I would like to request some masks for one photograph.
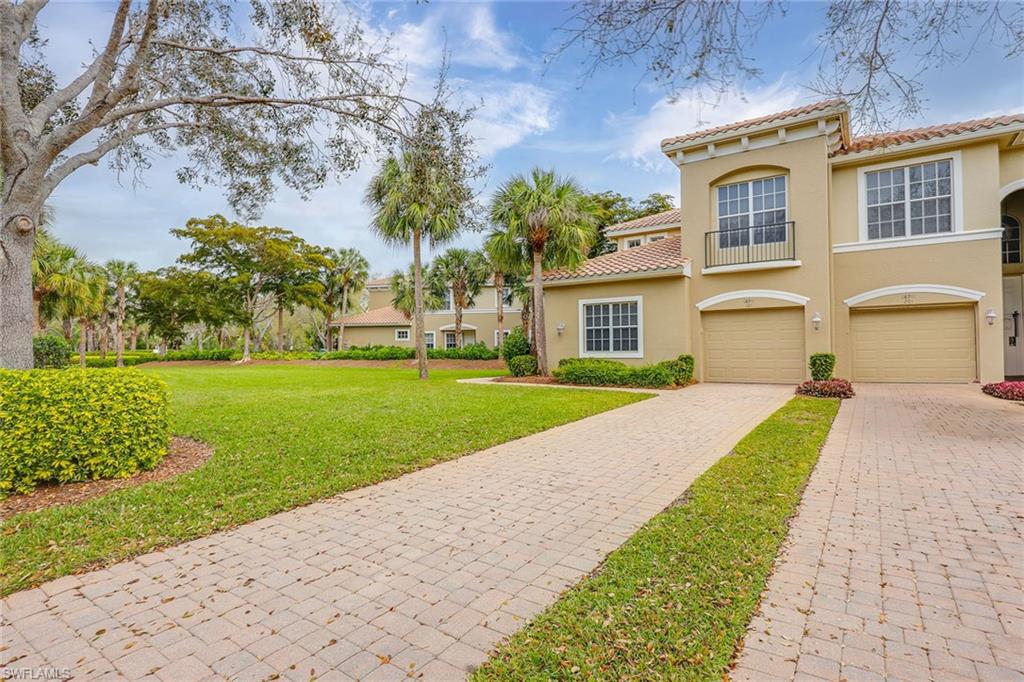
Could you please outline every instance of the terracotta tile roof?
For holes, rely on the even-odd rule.
[[[683,257],[681,250],[681,237],[673,236],[648,244],[603,255],[587,260],[575,271],[560,269],[549,271],[544,274],[544,282],[567,281],[588,278],[600,277],[632,273],[648,273],[681,269],[690,259]]]
[[[679,143],[688,142],[724,133],[737,131],[788,118],[800,116],[835,107],[845,106],[845,102],[840,99],[828,99],[760,117],[745,120],[711,128],[694,132],[679,136],[663,139],[661,143],[662,148]]]
[[[371,279],[366,282],[366,287],[375,287],[390,286],[391,277],[383,277]]]
[[[370,310],[357,314],[345,316],[343,319],[346,326],[411,326],[410,320],[401,312],[392,307],[388,306]]]
[[[606,233],[610,233],[648,227],[653,227],[665,225],[679,225],[682,220],[681,209],[670,209],[670,210],[655,214],[650,215],[609,226],[605,228]]]
[[[836,154],[851,153],[960,134],[980,131],[1018,123],[1024,123],[1024,113],[1019,113],[1004,116],[984,118],[960,122],[943,124],[906,130],[861,136],[852,139],[845,149],[841,150]]]

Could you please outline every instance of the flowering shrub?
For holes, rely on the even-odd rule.
[[[801,383],[796,390],[797,394],[815,397],[836,398],[844,399],[854,397],[855,393],[851,383],[847,380],[838,378],[827,380],[812,380]]]
[[[983,392],[989,395],[1006,400],[1020,401],[1024,401],[1024,381],[1006,381],[1002,382],[986,384],[982,388]]]

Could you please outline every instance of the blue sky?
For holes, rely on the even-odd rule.
[[[677,195],[678,174],[658,150],[659,139],[703,127],[769,113],[820,98],[805,87],[813,79],[816,62],[812,54],[825,7],[822,3],[792,3],[785,19],[765,26],[751,54],[762,75],[710,107],[692,92],[671,103],[638,65],[608,69],[583,79],[582,54],[568,53],[548,65],[544,58],[559,41],[558,27],[567,19],[568,4],[553,2],[435,3],[391,2],[364,6],[371,32],[390,35],[401,56],[409,62],[410,89],[423,91],[433,83],[446,35],[452,55],[451,79],[460,96],[480,107],[473,129],[482,159],[491,167],[480,191],[483,200],[507,177],[539,165],[572,176],[591,191],[613,190],[638,198],[657,191]],[[174,157],[155,158],[138,185],[130,178],[119,178],[103,164],[79,170],[59,187],[50,201],[56,212],[55,233],[99,262],[114,257],[134,260],[146,269],[171,264],[185,246],[167,233],[191,217],[231,212],[217,186],[198,191],[176,183]],[[370,160],[348,179],[330,182],[307,201],[282,188],[258,223],[286,227],[317,245],[358,247],[369,259],[374,273],[385,274],[408,263],[410,252],[385,246],[372,236],[361,196],[374,167]],[[964,63],[922,77],[927,100],[924,113],[901,128],[1024,110],[1024,60],[1007,61],[998,49],[983,44]],[[58,76],[67,79],[89,53],[87,40],[102,41],[113,8],[110,3],[54,2],[40,15],[42,34],[50,39],[49,56]],[[480,243],[480,235],[469,233],[457,242],[471,247]]]

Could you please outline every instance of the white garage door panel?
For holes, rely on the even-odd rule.
[[[857,310],[851,312],[851,329],[854,379],[861,381],[929,382],[968,382],[977,378],[976,363],[974,311],[972,306]]]
[[[773,308],[766,309],[708,312],[702,314],[706,372],[706,380],[716,382],[738,382],[789,383],[803,380],[806,361],[804,355],[804,325],[802,308]]]

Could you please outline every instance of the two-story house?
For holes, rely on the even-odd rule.
[[[413,321],[392,306],[391,278],[371,279],[364,288],[362,300],[364,312],[344,317],[344,343],[346,347],[373,345],[415,346]],[[497,291],[493,284],[487,284],[475,298],[473,306],[463,311],[463,346],[481,341],[492,348],[498,345]],[[458,346],[455,330],[455,316],[452,304],[452,295],[449,289],[441,309],[425,311],[425,335],[428,348],[454,348]],[[520,324],[521,308],[506,288],[505,293],[503,333],[508,334],[509,329]]]
[[[853,138],[845,102],[830,100],[755,119],[665,139],[661,150],[680,169],[681,235],[620,245],[620,251],[589,260],[575,272],[561,270],[545,273],[547,333],[552,360],[570,356],[608,357],[632,363],[654,362],[686,352],[695,355],[697,378],[704,381],[797,382],[807,377],[808,355],[827,350],[837,354],[836,374],[860,381],[993,381],[1024,372],[1020,222],[1024,217],[1024,114]]]
[[[673,236],[679,236],[681,227],[681,213],[677,208],[646,216],[607,227],[605,231],[606,235],[615,245],[619,251],[658,241]]]

